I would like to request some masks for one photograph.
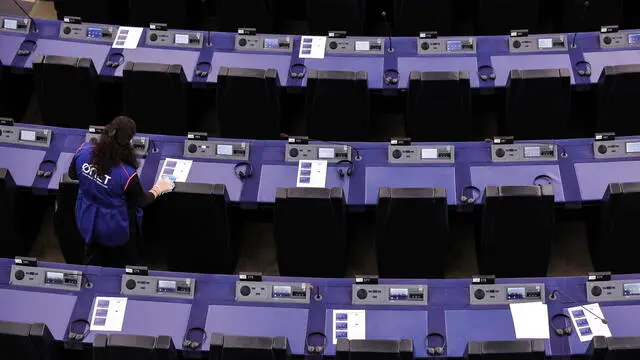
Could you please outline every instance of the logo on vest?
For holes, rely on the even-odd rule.
[[[111,177],[107,175],[102,176],[104,177],[99,177],[97,174],[97,169],[92,165],[85,163],[82,166],[82,171],[84,175],[92,179],[97,182],[101,185],[105,187],[106,187]]]

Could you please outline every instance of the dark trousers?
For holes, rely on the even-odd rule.
[[[121,246],[110,247],[102,245],[99,241],[99,239],[95,239],[91,244],[85,246],[84,265],[118,268],[123,268],[128,265],[138,265],[138,260],[139,246],[141,243],[141,234],[137,225],[137,221],[130,213],[130,222],[129,241],[125,244]]]

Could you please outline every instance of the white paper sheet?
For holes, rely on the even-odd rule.
[[[169,179],[175,182],[186,182],[193,162],[192,160],[184,160],[180,159],[166,158],[163,164],[159,175],[158,180],[164,178]]]
[[[333,310],[333,344],[337,344],[337,339],[342,338],[353,340],[362,340],[366,339],[366,314],[365,310]]]
[[[115,38],[112,46],[113,48],[136,49],[137,47],[143,31],[143,28],[135,27],[119,27],[117,34]]]
[[[510,304],[510,308],[515,330],[516,338],[519,339],[549,339],[549,329],[547,305],[540,302],[528,302],[526,303],[516,303]]]
[[[302,36],[301,41],[299,54],[299,58],[308,58],[323,59],[325,55],[326,37],[320,36]]]
[[[123,322],[126,310],[127,298],[113,297],[96,297],[94,303],[94,307],[92,311],[90,330],[93,331],[122,331]]]
[[[326,183],[327,160],[304,160],[299,162],[296,186],[299,187],[303,187],[324,188]]]
[[[574,307],[567,309],[567,310],[581,342],[591,341],[594,336],[603,336],[608,337],[612,336],[611,332],[607,324],[602,323],[604,316],[598,303]]]

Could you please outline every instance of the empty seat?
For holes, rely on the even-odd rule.
[[[555,228],[554,215],[554,198],[552,184],[541,186],[489,186],[485,189],[481,220],[481,231],[480,236],[476,236],[476,252],[478,259],[478,266],[481,274],[494,275],[498,277],[533,277],[546,275]]]
[[[347,255],[346,228],[346,209],[343,188],[278,188],[276,193],[274,233],[279,268],[281,276],[342,277],[346,269]]]
[[[305,105],[307,135],[312,138],[324,140],[354,141],[361,140],[368,140],[370,123],[370,103],[367,76],[366,71],[324,71],[308,70]]]
[[[545,359],[545,347],[544,340],[537,339],[535,340],[492,341],[478,342],[469,342],[465,351],[465,359],[470,360],[541,360]]]
[[[0,168],[0,228],[2,228],[2,241],[0,241],[0,257],[11,258],[22,254],[23,246],[18,231],[18,218],[17,214],[18,196],[18,188],[9,170],[5,168]]]
[[[91,58],[81,58],[47,55],[35,55],[33,62],[34,78],[42,120],[45,125],[60,127],[81,128],[86,128],[98,118],[100,80]]]
[[[637,360],[640,356],[640,337],[614,337],[594,336],[589,344],[586,353],[586,360]]]
[[[46,359],[53,360],[58,358],[55,346],[55,340],[46,324],[41,323],[31,324],[2,321],[0,321],[0,349],[2,349],[2,360],[39,360]]]
[[[422,31],[437,31],[439,35],[444,36],[456,35],[453,29],[454,7],[454,2],[449,0],[400,0],[395,2],[394,23],[393,36],[417,36]]]
[[[392,278],[439,278],[444,277],[444,256],[446,252],[449,234],[446,192],[444,188],[380,188],[379,193],[377,216],[377,237],[376,250],[378,262],[378,273],[381,277]],[[429,261],[423,261],[426,253],[431,254]]]
[[[93,360],[172,360],[177,359],[177,355],[174,343],[170,336],[146,336],[122,334],[95,334],[93,341],[93,348],[92,350]]]
[[[188,85],[187,80],[181,65],[171,65],[152,63],[142,63],[126,62],[123,74],[123,101],[125,114],[135,120],[138,132],[174,135],[186,135],[188,126],[187,93]]]
[[[365,19],[365,0],[306,0],[306,17],[310,33],[316,35],[326,36],[329,31],[346,31],[348,35],[364,35],[363,30]]]
[[[395,340],[350,340],[341,338],[337,340],[336,349],[336,360],[411,360],[415,358],[413,340],[409,339]]]
[[[130,22],[132,26],[148,27],[150,23],[162,23],[167,24],[169,28],[176,29],[183,29],[187,28],[188,9],[189,1],[187,0],[177,2],[166,0],[129,0],[129,6]]]
[[[469,141],[472,133],[471,114],[471,92],[469,76],[468,72],[415,72],[410,72],[405,119],[405,133],[415,141]]]
[[[640,134],[640,124],[634,114],[635,106],[640,100],[640,94],[637,90],[640,85],[640,65],[620,65],[618,66],[606,66],[601,73],[598,84],[598,106],[597,129],[599,132],[612,131],[619,135],[636,135]]]
[[[217,27],[218,31],[235,32],[240,28],[255,28],[258,33],[272,33],[274,29],[274,3],[270,0],[216,0],[216,8],[218,16],[218,22]]]
[[[477,9],[475,31],[477,35],[507,35],[511,30],[522,29],[528,29],[530,33],[538,33],[540,7],[539,9],[539,0],[523,0],[519,1],[505,0],[476,0],[475,4]]]
[[[221,334],[212,334],[210,343],[209,360],[289,360],[291,357],[291,351],[288,338],[283,336],[275,337],[237,336],[225,335]]]
[[[616,25],[621,24],[622,18],[623,0],[563,0],[563,23],[562,32],[578,32],[599,31],[601,26],[606,25]]]
[[[60,246],[61,251],[66,263],[75,264],[83,264],[84,254],[84,246],[85,242],[77,228],[75,213],[76,202],[79,188],[78,181],[72,179],[65,173],[60,181],[53,220],[54,224],[54,232]]]
[[[217,83],[217,108],[220,125],[220,136],[228,138],[261,139],[277,139],[280,135],[280,84],[277,70],[248,69],[221,67],[218,74]]]
[[[568,69],[550,69],[548,70],[511,70],[507,83],[506,98],[505,135],[511,135],[518,139],[550,139],[566,137],[571,109],[571,94],[570,73]]]

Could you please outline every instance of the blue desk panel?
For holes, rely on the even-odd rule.
[[[106,60],[107,55],[111,47],[110,45],[75,42],[61,40],[39,39],[37,42],[36,50],[32,52],[32,54],[27,60],[24,66],[27,68],[32,68],[32,62],[35,54],[48,55],[52,55],[81,58],[91,58],[97,71],[100,72]]]
[[[564,53],[559,54],[544,54],[522,55],[511,55],[491,56],[491,62],[496,75],[495,86],[504,87],[506,84],[511,70],[526,70],[549,69],[557,69],[564,68],[570,70],[571,84],[575,84],[573,70],[573,65],[568,54]]]
[[[291,56],[278,54],[263,54],[236,52],[215,52],[211,61],[211,70],[209,73],[207,81],[216,82],[220,67],[252,68],[257,69],[277,69],[281,86],[286,86],[289,75],[289,70],[291,63]]]
[[[376,56],[325,56],[325,59],[304,59],[304,63],[307,68],[307,71],[312,70],[341,71],[366,71],[368,75],[368,87],[378,89],[383,88],[384,57]],[[307,76],[303,80],[303,86],[306,86]]]
[[[472,184],[482,191],[488,186],[535,185],[534,180],[537,176],[542,175],[548,176],[552,181],[553,188],[556,202],[564,202],[565,200],[559,166],[555,165],[492,165],[488,166],[470,166]]]
[[[616,51],[588,52],[584,53],[584,59],[590,63],[592,72],[591,77],[591,83],[597,83],[604,67],[609,66],[633,64],[640,64],[640,50],[627,50],[625,51]]]
[[[469,74],[471,88],[476,88],[480,85],[477,73],[478,66],[476,57],[464,56],[451,57],[439,56],[424,56],[422,57],[402,57],[398,58],[398,70],[400,78],[399,83],[400,87],[408,87],[409,74],[413,71],[427,72],[448,71],[467,71]]]
[[[171,65],[182,65],[187,80],[190,81],[194,74],[194,70],[197,63],[200,52],[198,51],[179,50],[162,48],[139,48],[135,49],[123,49],[122,53],[124,57],[124,63],[129,62],[147,62]],[[124,66],[120,66],[115,70],[115,75],[121,77],[123,74]]]
[[[262,165],[261,171],[257,202],[262,203],[273,203],[275,199],[277,188],[291,188],[296,187],[298,166],[296,163],[289,165]],[[342,187],[344,191],[344,196],[347,203],[349,203],[349,198],[348,200],[350,177],[339,178],[336,166],[327,166],[327,175],[325,188]]]
[[[609,183],[632,182],[636,182],[640,181],[640,161],[623,161],[621,162],[605,162],[583,163],[576,163],[574,166],[582,201],[601,200]]]
[[[32,185],[39,167],[46,153],[44,150],[39,150],[23,148],[15,148],[4,146],[0,146],[0,168],[5,168],[9,169],[14,180],[18,186],[29,187]]]
[[[436,188],[441,187],[446,189],[448,203],[456,203],[456,197],[455,167],[409,167],[387,166],[366,167],[366,192],[365,205],[373,205],[377,204],[380,187],[415,188],[434,187]]]
[[[235,175],[234,168],[234,164],[226,163],[218,163],[193,161],[187,180],[187,182],[209,184],[225,184],[231,201],[239,202],[243,186],[243,182]],[[159,178],[164,158],[158,167],[158,171],[156,173],[155,179]]]
[[[7,35],[9,34],[0,34],[0,60],[3,64],[1,65],[10,66],[13,60],[16,56],[17,52],[25,38],[21,35],[15,34]]]
[[[612,336],[621,337],[626,337],[639,336],[640,332],[640,323],[636,319],[640,319],[640,305],[612,305],[601,305],[601,309],[604,316],[609,322],[608,323]],[[569,344],[571,349],[571,353],[585,353],[590,342],[581,342],[577,334],[577,331],[574,331],[569,338]],[[610,321],[613,319],[617,321]]]

